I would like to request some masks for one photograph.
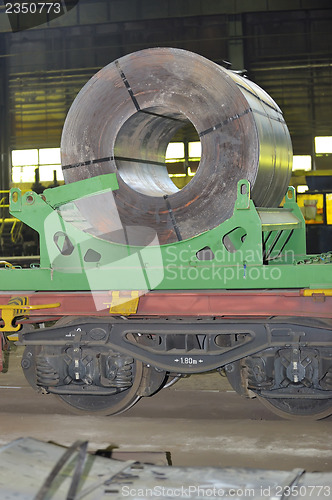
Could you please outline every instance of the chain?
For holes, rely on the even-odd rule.
[[[332,252],[327,252],[317,255],[307,256],[304,258],[295,262],[296,265],[303,264],[322,264],[320,263],[328,264],[332,263]]]

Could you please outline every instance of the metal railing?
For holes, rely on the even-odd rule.
[[[10,230],[6,232],[9,235],[11,243],[15,244],[18,243],[22,236],[23,224],[20,220],[14,217],[8,217],[9,213],[8,211],[9,207],[9,196],[10,190],[0,190],[0,234],[0,238],[4,237],[6,225],[11,225]]]

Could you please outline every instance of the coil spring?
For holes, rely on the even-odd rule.
[[[47,386],[55,386],[59,384],[60,378],[59,374],[46,358],[39,356],[38,355],[36,365],[36,381],[37,385],[49,387]]]
[[[324,378],[324,385],[329,386],[327,387],[332,387],[332,366],[331,366],[328,371],[325,377]]]
[[[115,381],[117,387],[120,388],[124,388],[128,387],[132,385],[132,380],[133,376],[132,371],[132,367],[133,359],[131,358],[119,358],[121,364],[122,365],[118,367],[116,376]],[[114,363],[118,364],[117,362]]]

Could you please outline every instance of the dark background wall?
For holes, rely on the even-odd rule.
[[[295,154],[311,154],[313,150],[313,137],[317,135],[332,135],[332,0],[79,0],[76,6],[62,16],[36,27],[13,32],[5,10],[4,2],[0,2],[0,136],[2,188],[7,187],[9,180],[9,150],[38,147],[59,147],[62,127],[70,104],[84,83],[100,68],[125,54],[148,47],[169,46],[191,50],[217,62],[230,61],[233,69],[246,69],[248,77],[266,90],[282,108],[291,133]],[[317,168],[331,168],[328,157],[315,159]],[[16,18],[17,29],[24,28],[25,19],[21,15]]]

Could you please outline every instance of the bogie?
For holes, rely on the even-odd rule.
[[[220,319],[176,321],[162,320],[145,320],[101,319],[71,318],[57,322],[55,326],[28,332],[21,336],[21,343],[26,346],[22,361],[22,365],[26,378],[36,390],[53,394],[72,408],[93,413],[116,414],[127,410],[143,396],[150,396],[162,388],[174,372],[178,376],[224,368],[230,383],[238,393],[247,397],[257,397],[274,412],[285,417],[324,418],[332,413],[332,330],[330,322],[322,322],[315,327],[307,321],[293,318],[266,321],[243,320],[236,323]],[[325,341],[320,345],[316,340],[318,336]]]
[[[277,349],[269,349],[226,366],[226,371],[229,382],[238,393],[247,397],[258,397],[263,404],[278,415],[288,419],[299,418],[315,419],[316,420],[324,418],[332,414],[332,350],[325,348],[308,348],[296,346]]]
[[[21,363],[26,378],[32,387],[39,392],[54,394],[62,402],[74,411],[112,415],[120,413],[130,408],[143,396],[148,396],[158,391],[163,384],[166,376],[165,372],[146,365],[130,356],[119,353],[100,343],[105,333],[103,329],[94,328],[89,332],[91,344],[86,343],[62,343],[58,339],[58,346],[55,339],[53,345],[34,344],[26,346]],[[70,327],[74,319],[65,321],[61,320],[57,323],[57,327]],[[83,330],[77,326],[69,333],[67,328],[65,334],[70,338]],[[91,339],[92,335],[95,339],[95,345]]]

